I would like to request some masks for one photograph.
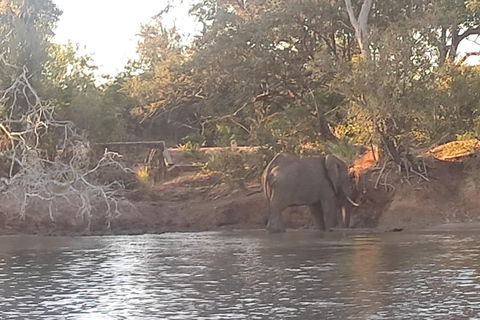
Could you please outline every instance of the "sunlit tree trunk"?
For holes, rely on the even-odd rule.
[[[369,61],[370,57],[370,54],[368,46],[368,19],[369,15],[372,5],[372,0],[364,0],[359,14],[357,19],[355,15],[352,5],[351,0],[345,0],[345,2],[350,21],[355,31],[357,41],[363,58]]]

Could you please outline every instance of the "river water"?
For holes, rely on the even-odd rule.
[[[292,231],[284,234],[270,235],[261,230],[250,231],[74,238],[0,237],[0,319],[249,319],[480,319],[480,232],[392,233],[359,234],[321,233],[313,231]]]

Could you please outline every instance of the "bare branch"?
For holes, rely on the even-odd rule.
[[[467,29],[467,30],[460,35],[458,35],[457,40],[457,45],[463,40],[472,35],[480,35],[480,26],[478,26],[476,27]]]
[[[467,52],[456,64],[457,66],[461,66],[470,56],[480,56],[480,51],[478,52]]]
[[[77,217],[85,218],[89,224],[92,213],[99,202],[103,202],[107,208],[105,213],[108,223],[120,214],[120,204],[128,202],[119,195],[124,188],[121,182],[102,183],[98,177],[99,169],[108,166],[117,166],[126,172],[130,171],[118,162],[119,155],[106,150],[100,160],[92,163],[89,143],[81,131],[75,128],[74,124],[68,121],[59,121],[55,119],[54,106],[52,102],[42,100],[29,81],[27,71],[24,67],[23,71],[10,87],[0,92],[0,106],[4,111],[4,118],[0,119],[0,134],[10,141],[10,146],[3,150],[0,155],[10,161],[10,168],[7,178],[2,179],[4,186],[0,191],[0,195],[5,198],[14,200],[14,204],[8,207],[10,216],[24,219],[27,214],[28,205],[36,198],[46,203],[50,219],[54,220],[54,213],[61,204],[67,203],[76,210]],[[42,139],[48,134],[56,139],[56,155],[53,160],[46,149],[42,149]]]

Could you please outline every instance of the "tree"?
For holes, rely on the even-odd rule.
[[[370,59],[370,52],[368,40],[368,18],[372,5],[372,0],[363,0],[363,3],[357,19],[352,6],[351,0],[345,0],[346,7],[349,17],[351,23],[355,30],[356,38],[361,52],[364,59]]]
[[[142,123],[143,131],[140,135],[156,136],[161,135],[167,140],[178,140],[177,133],[181,132],[185,133],[190,131],[195,117],[195,112],[185,107],[190,106],[200,99],[196,83],[192,80],[191,71],[184,65],[189,59],[189,51],[181,44],[180,37],[175,29],[166,29],[159,18],[155,18],[149,24],[142,26],[140,34],[141,39],[138,45],[139,60],[131,62],[129,69],[133,70],[124,83],[124,89],[137,104],[131,111],[131,115],[136,118]]]
[[[88,131],[90,140],[98,142],[121,139],[125,134],[122,117],[119,116],[128,105],[124,96],[117,87],[116,79],[109,81],[102,85],[98,85],[95,73],[97,68],[89,55],[78,55],[78,48],[69,43],[65,45],[52,44],[49,49],[49,58],[43,65],[42,96],[46,99],[55,100],[57,104],[56,113],[59,119],[73,121],[78,127]]]
[[[158,127],[170,132],[174,123],[178,128],[189,128],[172,141],[185,134],[194,133],[200,141],[212,134],[225,145],[232,137],[241,143],[267,144],[278,148],[292,149],[311,141],[335,141],[340,137],[359,143],[381,141],[397,162],[410,147],[436,138],[443,127],[457,131],[464,125],[473,128],[467,120],[469,114],[475,117],[472,78],[450,68],[453,55],[453,22],[458,20],[459,36],[476,27],[475,1],[441,0],[400,0],[396,2],[304,0],[252,0],[247,3],[231,0],[202,0],[190,10],[205,26],[200,34],[188,48],[173,30],[163,29],[161,15],[142,31],[142,41],[139,46],[140,60],[132,64],[133,72],[125,87],[137,104],[132,113],[138,114],[144,131],[164,135]],[[441,82],[452,77],[468,86],[466,104],[447,99],[449,106],[439,107],[438,95],[445,95],[445,89],[458,90],[456,86],[440,86]]]
[[[92,70],[88,57],[79,57],[72,46],[64,46],[52,45],[49,41],[60,12],[50,0],[5,0],[0,3],[0,109],[0,121],[3,188],[0,192],[3,203],[9,206],[2,209],[11,218],[25,219],[27,215],[46,214],[37,208],[38,201],[45,204],[50,215],[50,219],[54,221],[56,209],[65,210],[65,204],[70,208],[76,208],[76,217],[82,217],[89,223],[96,204],[101,200],[106,207],[105,216],[109,222],[120,213],[119,208],[121,201],[117,196],[123,185],[117,181],[105,184],[98,180],[98,169],[105,166],[119,165],[114,159],[115,154],[106,152],[99,162],[91,162],[88,156],[89,144],[83,131],[78,129],[68,118],[73,118],[71,110],[88,110],[91,101],[103,97],[94,82]],[[75,100],[83,95],[82,102],[75,108]],[[98,118],[102,113],[95,109],[95,116],[90,119]],[[31,213],[28,209],[33,202],[36,208]],[[90,101],[86,101],[85,97],[93,97]]]
[[[256,131],[248,128],[264,124],[263,119],[274,119],[269,115],[281,113],[282,106],[294,106],[297,110],[304,109],[308,111],[307,120],[316,118],[316,129],[324,139],[335,140],[325,114],[338,106],[342,99],[328,92],[328,82],[333,76],[335,61],[348,60],[351,55],[351,47],[350,34],[339,21],[345,21],[345,17],[339,16],[338,4],[327,1],[251,1],[245,9],[233,1],[218,2],[218,8],[210,2],[204,2],[198,6],[200,20],[214,21],[195,42],[199,52],[195,59],[201,57],[204,62],[212,55],[219,71],[229,77],[215,77],[229,83],[223,91],[222,95],[231,107],[223,111],[221,119],[227,119],[232,122],[240,115],[237,110],[244,112],[256,110],[259,117],[249,124],[245,123],[246,116],[239,123],[248,131]],[[317,58],[325,60],[321,67],[315,74],[311,68]],[[312,8],[318,8],[315,12]]]
[[[26,68],[29,77],[31,81],[38,82],[42,73],[42,65],[48,57],[49,42],[56,24],[61,12],[51,0],[5,0],[0,3],[0,49],[0,82],[2,87],[10,85],[23,72],[22,68]]]
[[[362,56],[370,58],[354,62],[351,69],[346,69],[345,74],[346,83],[340,83],[339,88],[343,86],[345,90],[341,90],[351,102],[352,106],[358,107],[368,115],[374,125],[375,134],[382,143],[385,150],[399,165],[410,151],[411,146],[434,139],[448,131],[452,137],[462,129],[473,128],[473,123],[467,119],[477,116],[474,111],[479,105],[472,100],[474,96],[467,75],[471,72],[459,72],[454,64],[458,54],[457,49],[460,42],[476,32],[478,24],[468,2],[451,0],[439,1],[415,0],[417,1],[400,1],[393,3],[375,2],[372,6],[368,29],[369,53]],[[357,32],[357,38],[365,35],[355,17],[350,1],[346,0],[346,9]],[[440,102],[437,97],[445,95],[445,89],[465,93],[460,104],[448,99],[449,96],[459,97],[458,93],[450,92]],[[450,83],[462,83],[466,86],[465,90],[457,86],[444,85],[446,80]],[[367,1],[363,1],[362,11],[369,6]],[[360,41],[359,48],[366,48]],[[467,105],[463,101],[470,101]]]

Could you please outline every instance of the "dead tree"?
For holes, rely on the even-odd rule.
[[[35,200],[39,200],[47,204],[51,221],[55,219],[55,214],[67,214],[58,212],[58,206],[67,204],[76,211],[76,218],[86,219],[89,227],[92,214],[102,214],[95,210],[102,202],[106,209],[103,213],[108,223],[121,214],[121,207],[129,202],[122,197],[123,183],[116,181],[104,184],[99,181],[97,173],[104,166],[116,165],[127,171],[118,161],[118,154],[106,150],[98,161],[92,162],[89,156],[90,144],[72,122],[56,120],[55,115],[55,106],[53,102],[42,100],[30,83],[25,69],[8,89],[0,91],[0,107],[2,114],[0,121],[0,129],[7,143],[0,151],[0,156],[9,166],[1,179],[3,183],[0,193],[3,203],[13,204],[2,210],[12,218],[25,219],[26,215],[33,215],[38,213],[28,212],[28,206]],[[48,150],[45,141],[56,141],[55,154]]]

